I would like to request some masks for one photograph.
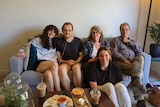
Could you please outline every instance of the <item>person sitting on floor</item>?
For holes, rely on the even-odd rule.
[[[123,85],[122,80],[122,74],[120,66],[112,62],[112,59],[111,52],[108,48],[103,46],[104,47],[100,47],[97,54],[98,61],[95,62],[91,65],[89,79],[90,87],[92,88],[96,88],[106,93],[113,102],[115,105],[115,107],[131,107],[131,102],[129,94],[127,88]]]

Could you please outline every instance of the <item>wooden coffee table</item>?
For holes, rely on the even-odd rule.
[[[38,92],[36,91],[37,92],[33,92],[33,96],[35,105],[35,107],[43,107],[43,103],[50,97],[56,94],[62,95],[66,95],[70,97],[71,97],[71,92],[63,90],[64,91],[57,91],[51,92],[47,92],[46,97],[42,98],[39,98],[38,96]],[[102,92],[100,99],[100,103],[96,106],[92,105],[92,107],[105,107],[106,106],[111,107],[115,107],[113,103],[106,94]],[[91,102],[91,97],[89,91],[90,93],[90,89],[84,89],[85,91],[85,93],[87,97],[89,102]]]

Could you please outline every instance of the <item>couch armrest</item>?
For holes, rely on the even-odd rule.
[[[22,58],[18,57],[14,55],[10,57],[12,58],[9,59],[9,72],[12,73],[16,73],[21,74],[23,72],[24,58]]]
[[[142,83],[144,84],[148,84],[146,83],[149,82],[149,76],[151,63],[151,55],[148,54],[144,52],[142,53],[141,53],[144,57],[144,65],[143,72],[144,70],[143,75]]]

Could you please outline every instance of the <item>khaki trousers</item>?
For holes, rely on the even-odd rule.
[[[132,76],[130,77],[138,76],[140,79],[140,81],[143,75],[144,60],[144,57],[141,55],[137,55],[132,61],[131,59],[131,63],[133,64],[129,65],[121,61],[114,60],[116,61],[114,62],[121,66],[122,72],[124,74]]]

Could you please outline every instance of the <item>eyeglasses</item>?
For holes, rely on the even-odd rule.
[[[91,34],[98,34],[100,32],[91,32]]]

